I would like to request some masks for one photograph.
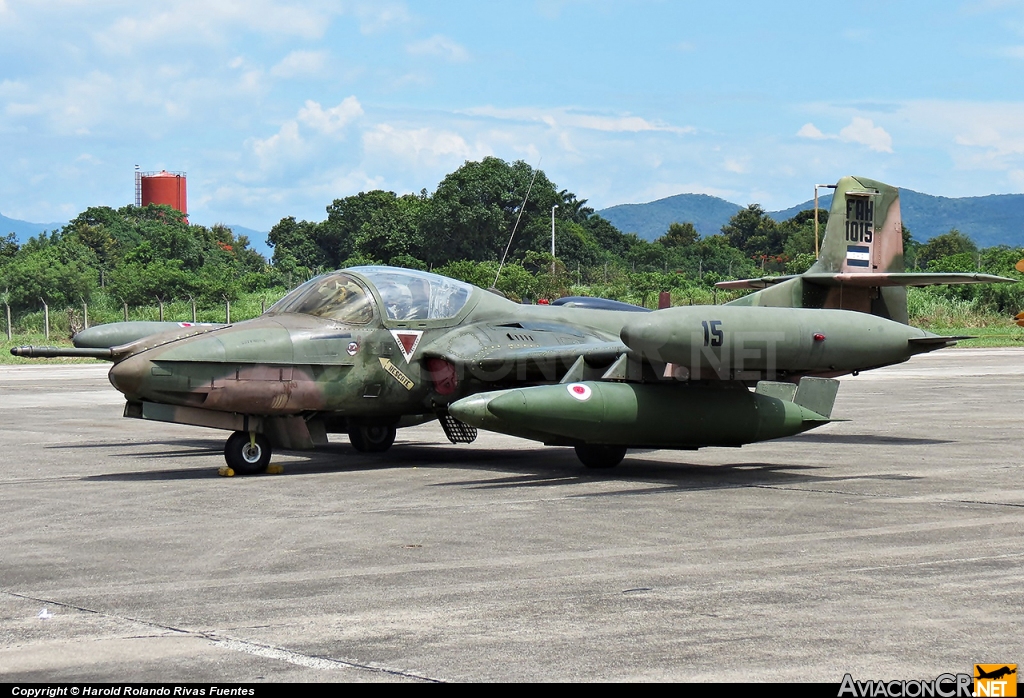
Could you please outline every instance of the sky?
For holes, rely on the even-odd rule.
[[[1024,0],[833,3],[686,2],[678,0],[414,1],[165,0],[159,3],[104,0],[0,0],[0,214],[39,223],[67,221],[90,205],[122,206],[134,202],[134,169],[187,171],[190,219],[200,224],[229,223],[266,231],[284,216],[321,221],[331,200],[368,190],[429,191],[463,162],[491,156],[528,162],[597,209],[685,193],[706,193],[776,211],[812,198],[814,185],[858,174],[929,194],[954,197],[1024,192]]]

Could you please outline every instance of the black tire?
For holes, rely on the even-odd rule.
[[[617,466],[623,459],[627,451],[627,447],[616,446],[594,445],[579,445],[575,447],[576,454],[580,461],[588,468],[603,469],[611,468]]]
[[[256,434],[254,444],[250,439],[249,433],[240,431],[232,433],[225,445],[225,458],[227,465],[237,473],[245,475],[265,472],[269,465],[272,454],[272,449],[268,440],[261,434]]]
[[[369,453],[378,453],[387,451],[393,444],[396,437],[397,429],[393,426],[367,425],[353,425],[349,431],[350,442],[357,451]]]

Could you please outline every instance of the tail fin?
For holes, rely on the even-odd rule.
[[[836,185],[824,237],[821,244],[819,257],[807,274],[824,273],[870,274],[875,273],[899,273],[904,271],[902,227],[898,188],[865,178],[843,177]]]
[[[731,302],[736,305],[844,309],[865,312],[908,324],[906,287],[948,284],[1014,282],[1008,278],[982,274],[932,273],[908,273],[904,272],[902,226],[898,188],[866,178],[846,176],[840,179],[835,188],[828,220],[818,259],[805,274],[721,282],[716,285],[723,288],[762,290]]]

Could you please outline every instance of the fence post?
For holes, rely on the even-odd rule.
[[[164,321],[164,302],[162,299],[158,299],[159,313],[159,321],[162,322]]]
[[[49,340],[50,333],[49,328],[49,319],[48,304],[41,297],[40,300],[44,306],[44,335],[47,340]]]
[[[226,324],[231,324],[230,307],[230,301],[225,297],[226,320]]]
[[[7,336],[8,342],[12,340],[11,312],[9,304],[5,303],[6,309],[6,326]]]
[[[88,308],[87,303],[83,301],[83,329],[88,329],[89,326],[88,321]]]
[[[126,301],[123,301],[124,322],[128,322],[128,305]]]

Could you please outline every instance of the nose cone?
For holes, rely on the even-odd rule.
[[[153,363],[139,354],[128,358],[114,365],[109,372],[108,377],[112,385],[130,399],[139,399],[142,395],[145,380],[152,372]]]
[[[627,322],[620,330],[620,339],[626,346],[635,351],[657,356],[657,352],[663,348],[666,343],[674,339],[673,328],[677,326],[669,320],[666,311],[658,311],[647,316]]]
[[[449,413],[457,419],[472,426],[483,427],[492,416],[487,408],[492,396],[487,393],[481,393],[458,400],[449,406]]]

